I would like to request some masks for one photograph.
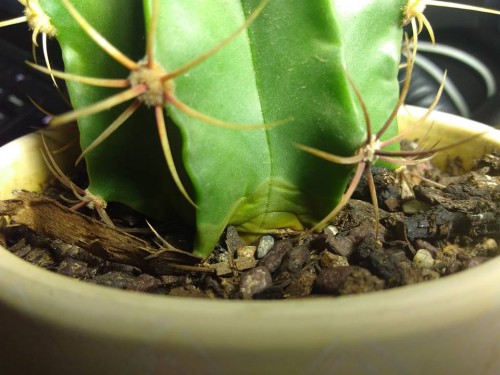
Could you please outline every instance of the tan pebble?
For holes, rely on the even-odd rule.
[[[244,246],[237,249],[237,254],[238,258],[252,258],[256,255],[255,254],[257,248],[254,246]]]
[[[320,263],[322,267],[327,268],[331,268],[341,266],[349,266],[349,264],[346,257],[334,254],[328,251],[323,251],[320,255]]]
[[[416,253],[413,259],[413,263],[419,268],[433,268],[434,264],[434,260],[431,253],[427,250],[425,249],[419,249]]]
[[[490,238],[486,240],[485,240],[483,244],[484,249],[490,251],[494,251],[498,250],[498,245],[496,241],[494,239]]]

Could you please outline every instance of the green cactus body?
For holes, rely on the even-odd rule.
[[[154,127],[154,117],[146,108],[142,108],[120,129],[101,146],[94,150],[86,160],[90,181],[89,190],[107,201],[125,202],[138,210],[158,217],[162,215],[168,204],[168,196],[163,192],[159,194],[157,190],[168,187],[169,175],[157,172],[165,167],[165,163]],[[93,77],[116,78],[126,78],[129,72],[104,52],[88,36],[74,20],[59,0],[41,0],[40,4],[57,30],[57,39],[62,49],[66,72]],[[144,40],[145,34],[144,19],[141,1],[119,0],[102,1],[87,0],[77,2],[78,9],[104,37],[132,59],[139,60],[144,56]],[[93,139],[109,126],[124,109],[124,105],[78,119],[82,149],[87,147]],[[66,80],[73,108],[83,108],[115,94],[118,90],[91,86],[68,80]]]
[[[227,224],[236,225],[241,233],[253,235],[285,228],[300,230],[321,220],[339,201],[353,169],[333,164],[297,149],[294,144],[302,144],[338,155],[353,155],[366,137],[363,113],[346,77],[346,70],[364,97],[375,129],[383,124],[396,103],[398,95],[397,75],[402,37],[401,24],[403,0],[317,0],[311,1],[271,0],[252,26],[207,60],[174,80],[175,96],[184,103],[209,116],[229,122],[253,124],[266,123],[289,119],[286,123],[274,127],[245,130],[225,129],[206,123],[186,114],[167,102],[166,111],[172,121],[167,126],[177,166],[197,207],[189,207],[172,182],[159,144],[152,114],[145,108],[138,112],[119,130],[86,157],[90,178],[89,191],[107,200],[123,202],[151,216],[162,217],[174,208],[196,223],[195,253],[204,257],[210,253]],[[166,72],[172,71],[202,54],[233,32],[259,4],[261,0],[161,0],[154,43],[154,57]],[[58,0],[40,0],[41,4],[58,30],[67,72],[88,76],[126,78],[128,73],[100,49],[75,23]],[[140,4],[127,0],[89,1],[74,4],[88,21],[123,52],[138,62],[144,55],[144,18],[140,19]],[[122,107],[79,119],[82,147],[87,145],[123,111]],[[74,82],[68,85],[72,102],[76,109],[108,97],[111,91]],[[151,0],[144,1],[146,25],[151,20]]]

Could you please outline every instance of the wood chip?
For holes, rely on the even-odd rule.
[[[242,258],[238,258],[234,260],[233,264],[237,271],[241,271],[255,267],[257,263],[256,259],[248,257],[244,257]],[[228,262],[222,262],[218,263],[209,265],[210,268],[215,269],[217,275],[220,276],[227,275],[233,272],[233,270]]]
[[[14,192],[16,198],[0,202],[0,216],[7,216],[17,224],[21,224],[42,235],[52,239],[59,239],[67,243],[81,247],[95,255],[112,261],[134,265],[144,270],[150,269],[150,261],[144,258],[153,257],[157,262],[160,258],[173,264],[197,264],[202,260],[190,253],[177,250],[161,250],[154,248],[147,242],[118,229],[107,225],[97,220],[69,209],[54,200],[35,193],[20,190]]]

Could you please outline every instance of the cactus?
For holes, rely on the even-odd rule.
[[[122,202],[149,216],[164,219],[175,212],[196,228],[194,254],[208,256],[227,224],[235,225],[241,234],[251,236],[287,228],[298,231],[313,227],[319,230],[339,203],[354,168],[316,157],[315,150],[341,157],[353,156],[367,144],[366,118],[369,112],[370,134],[381,131],[385,140],[394,137],[396,130],[393,113],[399,98],[397,80],[403,37],[402,24],[413,21],[415,36],[427,23],[417,0],[368,0],[363,2],[335,0],[298,1],[294,0],[113,0],[101,1],[37,0],[57,32],[56,37],[62,47],[65,73],[36,67],[66,80],[74,111],[54,118],[54,126],[77,119],[90,180],[87,192],[105,201]],[[154,85],[160,87],[152,94]]]

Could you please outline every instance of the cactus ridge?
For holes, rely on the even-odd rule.
[[[78,11],[69,0],[61,0],[75,20],[91,39],[120,64],[131,71],[127,79],[108,79],[80,76],[52,70],[33,64],[29,64],[34,68],[62,79],[103,87],[124,88],[125,90],[92,105],[57,116],[51,122],[52,127],[69,123],[81,117],[94,114],[128,101],[134,99],[133,103],[128,107],[88,146],[84,149],[78,160],[79,161],[103,142],[116,131],[132,116],[142,103],[149,107],[154,107],[157,128],[165,159],[173,179],[185,199],[195,206],[195,202],[189,195],[180,178],[172,156],[163,109],[167,102],[173,105],[183,112],[209,124],[225,128],[241,130],[268,127],[283,123],[281,121],[270,124],[242,124],[223,121],[204,114],[185,104],[174,95],[175,87],[173,79],[195,67],[203,62],[228,44],[245,29],[251,25],[270,0],[264,0],[238,29],[211,49],[172,72],[166,72],[155,60],[152,46],[156,23],[156,17],[160,4],[159,0],[153,0],[153,15],[147,35],[146,50],[146,56],[139,62],[134,61],[121,52],[101,35]]]

